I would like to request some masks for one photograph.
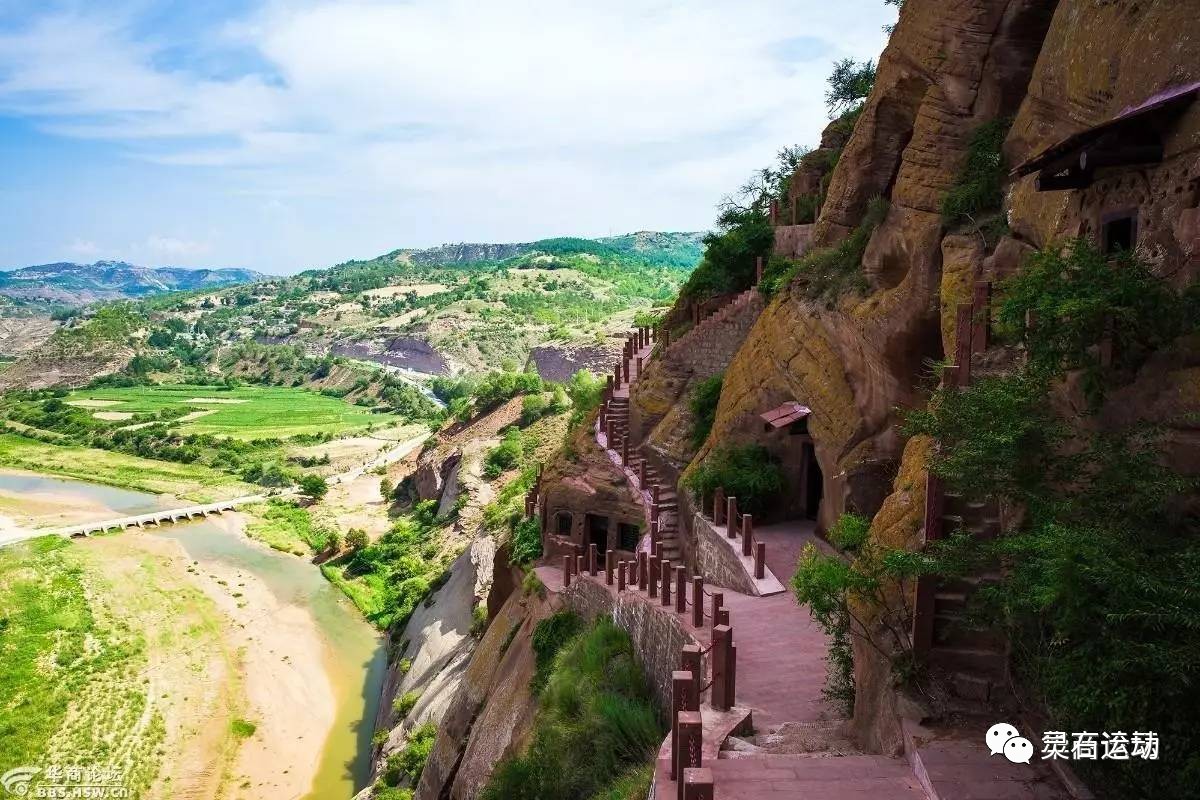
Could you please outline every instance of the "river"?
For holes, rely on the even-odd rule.
[[[314,800],[336,800],[349,797],[367,785],[370,769],[371,740],[386,664],[385,648],[377,631],[364,620],[350,601],[323,578],[318,568],[303,559],[273,551],[224,526],[202,521],[152,529],[151,534],[180,542],[190,558],[204,566],[220,564],[250,573],[261,580],[280,603],[298,606],[309,612],[317,625],[325,652],[325,669],[335,694],[336,712],[334,725],[328,736],[309,799]],[[72,480],[25,474],[0,474],[0,493],[30,497],[43,496],[106,507],[117,514],[136,514],[164,508],[162,499],[153,495]]]

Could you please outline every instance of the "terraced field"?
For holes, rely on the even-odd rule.
[[[352,405],[336,398],[301,389],[251,386],[228,389],[216,386],[169,385],[92,389],[73,392],[66,400],[70,404],[94,409],[101,419],[117,414],[157,413],[169,408],[185,412],[180,431],[191,434],[211,434],[245,439],[284,438],[300,434],[330,433],[335,435],[366,428],[382,420],[367,409]]]

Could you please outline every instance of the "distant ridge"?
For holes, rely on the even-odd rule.
[[[210,269],[206,268],[144,267],[120,261],[98,261],[92,264],[61,262],[26,267],[0,273],[0,295],[20,300],[70,304],[83,304],[106,300],[133,299],[173,291],[218,288],[264,280],[267,276],[252,270],[236,268]]]

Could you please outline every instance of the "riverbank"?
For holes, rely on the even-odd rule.
[[[45,537],[0,550],[0,615],[37,628],[44,635],[21,640],[30,646],[0,685],[0,731],[27,725],[13,710],[17,696],[30,698],[41,719],[17,740],[8,737],[0,750],[0,773],[17,766],[63,763],[107,764],[113,753],[146,798],[349,798],[366,779],[383,659],[378,635],[311,563],[271,551],[244,536],[245,517],[232,514],[202,522],[70,541]],[[38,476],[5,472],[0,488],[3,510],[27,523],[58,524],[54,514],[109,515],[163,498]],[[98,650],[103,659],[58,662],[65,643]],[[48,586],[59,586],[59,595],[40,605],[32,600]],[[47,674],[38,674],[48,662],[56,667]],[[43,680],[29,685],[21,676]]]

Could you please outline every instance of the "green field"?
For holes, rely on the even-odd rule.
[[[67,399],[68,403],[79,405],[88,401],[100,401],[106,404],[94,410],[106,412],[155,413],[167,409],[177,409],[184,412],[212,412],[181,423],[180,430],[185,433],[223,435],[242,439],[285,438],[300,434],[330,433],[334,435],[365,428],[384,419],[366,409],[346,403],[340,399],[301,389],[251,386],[228,389],[221,387],[185,385],[165,385],[122,388],[107,388],[75,391]]]
[[[198,464],[185,464],[146,459],[121,453],[85,447],[52,445],[13,434],[0,434],[0,466],[16,468],[154,493],[166,493],[198,502],[209,502],[219,499],[254,493],[263,489],[242,483],[229,474]]]

